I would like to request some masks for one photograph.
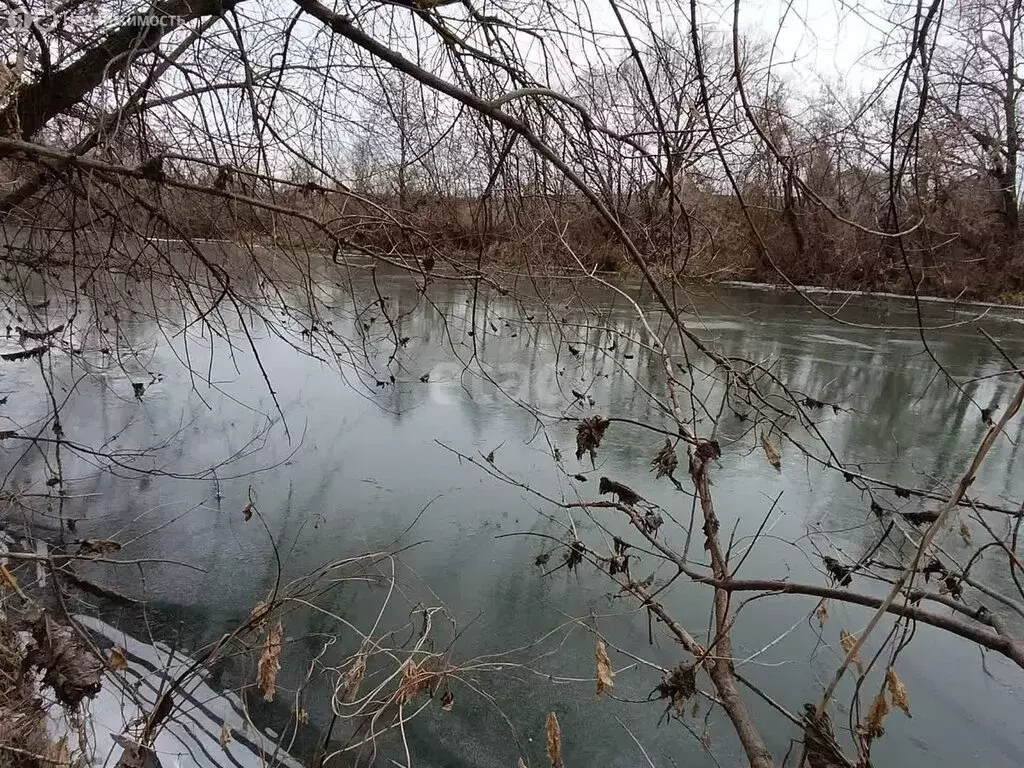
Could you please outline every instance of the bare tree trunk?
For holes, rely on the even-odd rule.
[[[116,28],[96,43],[70,65],[37,81],[21,86],[10,99],[9,103],[0,113],[0,134],[19,137],[27,141],[56,116],[66,112],[103,81],[119,74],[140,54],[160,42],[166,32],[173,28],[160,25],[144,25],[126,24]],[[156,15],[176,16],[188,20],[224,13],[237,5],[240,0],[166,0],[153,6],[149,13]]]
[[[1017,30],[1020,20],[1022,0],[1015,0],[1010,16],[1007,38],[1007,59],[1005,77],[1004,117],[1006,124],[1006,161],[1004,169],[1004,176],[1001,181],[1005,223],[1008,239],[1015,239],[1019,229],[1019,202],[1017,192],[1017,184],[1018,154],[1020,150],[1020,142],[1017,109],[1018,93],[1015,80],[1019,76],[1016,70],[1016,46]]]
[[[722,704],[742,745],[751,768],[773,768],[774,762],[742,697],[736,689],[731,644],[730,595],[725,589],[716,588],[714,600],[716,631],[717,638],[707,651],[716,659],[709,673]],[[728,579],[729,573],[725,556],[721,550],[717,534],[719,523],[715,512],[705,460],[691,456],[691,474],[705,520],[704,527],[706,545],[710,555],[712,570],[716,578]]]

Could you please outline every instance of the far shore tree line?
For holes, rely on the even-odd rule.
[[[233,29],[233,39],[160,29],[136,32],[170,47],[180,41],[181,59],[140,67],[135,80],[118,86],[108,80],[133,54],[124,40],[111,68],[85,35],[98,10],[65,16],[58,31],[67,63],[61,70],[51,59],[62,46],[40,46],[29,36],[0,43],[7,60],[0,77],[0,135],[137,169],[136,185],[178,179],[167,208],[181,233],[212,238],[254,237],[422,256],[432,248],[473,264],[522,262],[539,271],[585,266],[611,272],[630,268],[617,228],[629,235],[651,265],[667,276],[749,280],[1015,300],[1024,286],[1024,252],[1020,234],[1021,3],[1014,0],[956,0],[899,20],[896,4],[887,43],[866,55],[863,71],[877,74],[877,85],[860,91],[802,69],[799,60],[782,69],[768,29],[760,36],[740,34],[741,4],[690,34],[686,19],[636,15],[610,4],[620,25],[612,45],[564,35],[564,51],[545,50],[541,66],[496,38],[479,48],[422,15],[376,19],[415,68],[433,69],[465,94],[455,97],[357,48],[332,52],[345,77],[317,68],[319,33],[271,16],[274,10],[237,3],[263,21]],[[66,213],[67,202],[54,202],[53,182],[68,165],[46,157],[49,170],[27,185],[15,182],[39,157],[0,147],[1,210],[27,220]],[[525,123],[550,154],[493,120],[487,109],[500,110]],[[210,22],[218,6],[181,1],[162,3]],[[441,38],[434,50],[413,42],[419,23]],[[226,205],[208,206],[208,190],[224,192]],[[280,214],[249,202],[251,197],[283,208]],[[617,221],[616,227],[593,204],[591,193]],[[214,120],[195,119],[206,108],[217,112]],[[276,44],[284,64],[269,54]]]
[[[1024,259],[1020,228],[1021,20],[1021,3],[993,0],[951,3],[924,70],[893,87],[889,69],[875,90],[858,93],[833,83],[775,75],[768,44],[712,30],[697,44],[681,35],[654,31],[608,62],[578,71],[566,98],[546,107],[538,134],[566,142],[558,148],[642,247],[648,260],[673,275],[802,283],[865,290],[917,290],[944,295],[1020,299]],[[403,212],[403,222],[449,247],[508,261],[527,253],[535,266],[575,267],[574,256],[598,270],[617,271],[629,262],[611,230],[565,178],[557,175],[528,147],[516,146],[507,152],[474,124],[442,119],[440,105],[411,92],[405,79],[382,76],[367,93],[366,117],[353,125],[352,142],[338,162],[352,190]],[[911,92],[924,99],[921,108],[901,116],[896,102]],[[294,180],[317,184],[316,177],[292,167]],[[906,232],[901,254],[891,235]],[[565,126],[586,134],[585,153],[576,134]],[[905,136],[902,158],[895,148]]]

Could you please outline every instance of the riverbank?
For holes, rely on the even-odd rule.
[[[105,264],[108,269],[136,268],[147,259],[202,257],[231,269],[264,254],[296,257],[302,264],[313,253],[330,261],[369,266],[378,263],[402,268],[419,275],[464,280],[479,272],[500,282],[524,278],[585,279],[586,274],[597,274],[609,279],[641,279],[641,274],[618,241],[597,220],[555,236],[550,231],[553,222],[539,222],[536,230],[528,234],[506,231],[470,232],[455,223],[431,219],[410,225],[417,236],[404,238],[387,227],[365,230],[356,223],[342,241],[315,227],[273,231],[198,225],[201,221],[147,237],[132,233],[114,234],[101,229],[22,228],[0,227],[0,261],[37,270],[70,265],[97,267]],[[763,262],[749,246],[731,242],[711,248],[695,248],[692,257],[680,243],[663,249],[646,248],[643,256],[656,279],[769,290],[792,290],[792,285],[780,276],[780,269],[801,292],[828,295],[903,300],[914,298],[915,289],[919,299],[973,307],[1024,307],[1024,291],[1019,290],[1017,272],[1009,261],[1001,267],[985,261],[953,259],[927,266],[913,266],[913,282],[904,268],[882,268],[879,253],[848,254],[827,269],[788,249],[777,250],[772,266]],[[664,255],[673,249],[678,255],[671,259]]]
[[[1007,310],[1017,310],[1024,313],[1024,295],[1014,295],[1006,302],[996,302],[926,295],[918,295],[880,291],[864,291],[839,289],[810,285],[796,285],[795,287],[784,284],[731,280],[725,280],[718,284],[742,289],[772,291],[798,291],[806,294],[883,300],[914,301],[950,305],[956,307]]]

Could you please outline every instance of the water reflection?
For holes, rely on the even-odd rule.
[[[253,360],[207,343],[190,347],[194,368],[210,370],[217,387],[191,383],[179,373],[184,337],[168,343],[146,322],[129,327],[135,341],[153,351],[144,369],[163,375],[135,399],[129,372],[100,365],[77,385],[63,421],[70,440],[98,447],[113,434],[129,465],[133,448],[166,444],[143,464],[167,476],[103,471],[93,456],[65,456],[66,515],[80,520],[77,535],[129,539],[132,557],[188,561],[204,572],[158,563],[145,574],[103,573],[111,587],[145,594],[152,602],[146,614],[104,606],[107,619],[146,626],[187,649],[216,636],[244,616],[277,575],[264,532],[243,522],[240,510],[253,494],[292,576],[328,559],[380,547],[395,540],[424,542],[405,553],[410,591],[429,585],[465,626],[456,646],[466,655],[507,649],[535,638],[572,615],[626,613],[624,617],[594,620],[614,640],[668,667],[678,661],[677,649],[661,634],[649,648],[647,620],[611,594],[598,575],[560,572],[544,580],[532,562],[542,546],[529,537],[496,538],[508,532],[553,532],[532,496],[479,474],[437,443],[474,456],[493,452],[500,469],[546,493],[595,495],[598,475],[618,476],[686,521],[691,500],[646,471],[663,438],[617,424],[607,432],[596,467],[574,460],[574,419],[594,411],[651,422],[661,419],[665,371],[649,352],[651,340],[630,306],[614,293],[552,286],[554,312],[504,296],[483,293],[474,307],[471,288],[438,282],[427,301],[404,279],[377,277],[389,300],[386,319],[370,292],[324,285],[337,336],[364,340],[357,387],[342,382],[334,365],[297,355],[289,343],[268,332],[258,339],[262,362],[292,432],[289,442],[276,422],[276,407]],[[819,429],[837,453],[869,474],[906,484],[954,482],[985,428],[976,406],[1007,403],[1014,381],[990,376],[1006,366],[971,326],[930,333],[931,350],[956,378],[976,378],[960,391],[939,375],[914,333],[838,327],[796,300],[756,291],[726,290],[693,297],[690,325],[728,354],[761,361],[798,391],[841,407],[820,409]],[[525,673],[482,682],[520,733],[520,748],[495,710],[468,696],[450,713],[431,712],[410,727],[416,765],[512,766],[520,753],[543,765],[543,719],[552,708],[560,715],[569,765],[635,766],[642,758],[616,716],[641,740],[656,764],[711,765],[693,738],[677,726],[656,727],[662,705],[595,702],[590,685],[562,685]],[[749,537],[778,493],[782,500],[766,539],[743,564],[743,575],[821,581],[820,566],[791,544],[811,530],[831,531],[834,544],[855,559],[874,543],[881,526],[856,488],[784,448],[782,473],[767,466],[746,423],[726,414],[720,432],[725,451],[712,477],[723,528]],[[901,675],[913,694],[914,721],[891,717],[875,756],[880,764],[1018,765],[1024,739],[1017,722],[1019,673],[995,658],[986,662],[994,677],[982,675],[977,651],[921,628]],[[792,600],[759,602],[742,613],[737,634],[737,654],[754,654],[781,633],[793,631],[744,670],[795,712],[836,664],[805,620],[814,603]],[[1020,420],[996,445],[973,491],[990,502],[1009,503],[1024,491],[1017,466]],[[592,676],[593,638],[578,631],[541,668],[572,677]],[[4,444],[9,488],[40,493],[52,470],[40,454],[23,457]],[[706,620],[706,595],[682,584],[662,596],[667,606],[698,631]],[[774,754],[785,754],[792,730],[762,705],[752,701]],[[658,676],[636,670],[619,675],[616,692],[625,699],[646,699]],[[331,607],[357,620],[378,606],[375,595],[349,589]],[[1011,355],[1024,354],[1015,320],[985,322]],[[724,764],[733,764],[737,748],[725,723],[713,723],[710,736]],[[834,644],[840,626],[857,629],[865,613],[836,607],[825,633]],[[11,367],[4,388],[26,394],[36,386],[31,369]],[[21,427],[45,413],[46,404],[21,393],[16,420]],[[299,743],[309,757],[326,716],[310,705],[310,732]],[[322,616],[287,628],[295,637],[328,629]],[[878,304],[847,308],[846,318],[878,322]],[[228,667],[217,672],[225,686],[238,684],[245,669]],[[709,378],[695,385],[714,404],[720,395]],[[652,307],[648,319],[660,334],[668,330],[664,316]],[[886,320],[909,325],[913,317],[895,305]],[[978,578],[996,578],[995,560],[979,564]],[[305,672],[285,662],[283,685]],[[955,555],[967,547],[953,537],[943,544]],[[576,485],[569,477],[580,471],[592,479]],[[213,473],[201,471],[234,456]],[[977,738],[957,737],[967,727]]]

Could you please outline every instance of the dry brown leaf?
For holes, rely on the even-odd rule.
[[[772,442],[767,433],[761,432],[761,443],[766,459],[771,466],[778,470],[781,470],[781,457],[779,451]]]
[[[359,654],[344,675],[343,680],[345,686],[344,697],[344,701],[347,703],[353,702],[358,694],[360,684],[364,677],[366,667],[364,654]]]
[[[910,710],[909,697],[908,692],[906,687],[898,677],[893,667],[890,667],[886,673],[886,681],[893,706],[898,707],[903,710],[908,717],[912,717]]]
[[[815,611],[815,614],[818,619],[821,626],[824,626],[829,617],[828,608],[828,603],[827,599],[823,599],[818,605]]]
[[[598,698],[607,690],[614,686],[612,668],[610,660],[607,654],[606,645],[603,640],[598,639],[596,647],[596,673],[597,685],[596,690]]]
[[[844,629],[840,629],[840,642],[843,649],[848,656],[854,650],[858,641],[858,635],[850,633]],[[851,661],[861,668],[861,662],[859,650],[851,657]]]
[[[547,720],[547,746],[548,752],[551,762],[552,768],[563,768],[562,756],[561,733],[559,724],[555,713],[553,711],[549,713]]]
[[[7,586],[16,591],[20,588],[16,578],[4,565],[0,565],[0,583]]]
[[[244,521],[248,522],[252,518],[253,514],[254,506],[252,502],[249,502],[242,510]]]
[[[110,648],[108,660],[111,668],[115,671],[121,671],[128,668],[128,663],[125,651],[120,647],[115,645]]]
[[[593,466],[596,455],[596,451],[599,446],[610,421],[597,414],[588,418],[581,420],[577,426],[577,447],[576,456],[579,461],[585,453],[589,453]]]
[[[883,693],[879,693],[873,701],[869,710],[865,724],[865,730],[869,738],[873,739],[884,735],[883,721],[889,710],[888,704]]]
[[[651,471],[656,472],[656,480],[666,475],[672,479],[678,464],[678,458],[670,439],[666,438],[664,445],[651,461]]]
[[[968,524],[962,522],[959,529],[959,534],[965,543],[965,544],[971,545],[971,537],[970,530],[967,525]]]
[[[258,664],[258,684],[265,701],[272,701],[276,690],[276,681],[278,672],[280,668],[280,656],[282,647],[283,631],[282,623],[279,621],[268,630]]]
[[[80,544],[77,554],[81,555],[94,554],[100,555],[120,551],[123,545],[118,541],[97,539],[98,540],[83,540]]]
[[[410,658],[403,667],[403,677],[398,692],[398,700],[402,703],[407,703],[415,697],[419,690],[420,684],[418,680],[418,675],[419,669],[416,663]]]
[[[221,748],[226,750],[228,746],[232,741],[232,730],[230,726],[225,723],[220,726],[220,735],[219,739]]]
[[[47,750],[48,754],[45,762],[57,768],[68,768],[71,764],[71,758],[66,737],[62,737],[56,744],[52,744]]]
[[[49,613],[43,612],[33,624],[31,629],[33,642],[30,646],[25,660],[29,666],[43,672],[42,683],[52,689],[58,701],[68,709],[76,708],[85,698],[94,698],[101,688],[105,667],[75,631],[53,619]]]
[[[261,632],[265,629],[269,608],[268,604],[264,601],[260,600],[254,606],[250,614],[250,620],[254,622],[253,626],[257,632]]]
[[[681,715],[685,714],[686,701],[696,693],[696,663],[678,665],[667,675],[661,680],[656,689],[662,699],[669,699],[671,706]]]
[[[417,694],[430,688],[438,679],[438,674],[431,667],[431,658],[427,657],[419,665],[411,659],[407,660],[403,668],[403,677],[397,693],[399,703],[407,703],[415,698]]]

